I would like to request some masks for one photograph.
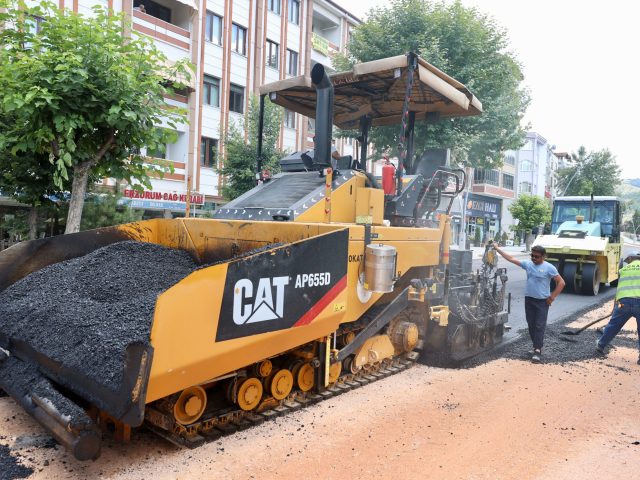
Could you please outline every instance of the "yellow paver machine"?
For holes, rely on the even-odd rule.
[[[481,104],[464,86],[415,55],[411,54],[355,65],[352,71],[328,75],[320,64],[310,74],[261,87],[261,97],[316,120],[315,148],[283,158],[281,174],[261,179],[261,136],[257,145],[258,186],[216,211],[214,219],[158,219],[22,243],[0,253],[0,387],[80,459],[97,458],[104,430],[126,441],[133,427],[144,425],[175,443],[190,447],[403,370],[419,355],[456,361],[477,353],[501,341],[507,314],[504,310],[505,269],[496,268],[496,257],[488,250],[480,271],[472,272],[470,251],[450,249],[450,208],[465,183],[464,171],[453,169],[431,155],[413,155],[411,143],[415,121],[481,114]],[[401,124],[400,164],[392,188],[386,195],[361,161],[332,155],[332,124],[345,129],[360,128],[361,159],[365,158],[369,126]]]

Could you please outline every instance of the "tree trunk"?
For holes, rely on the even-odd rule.
[[[74,233],[79,232],[88,181],[91,164],[90,162],[85,162],[75,165],[74,170],[72,188],[68,214],[66,223],[65,234]]]
[[[525,251],[528,252],[529,252],[533,243],[535,239],[535,236],[531,233],[525,233]]]
[[[37,229],[38,211],[36,206],[32,205],[30,209],[28,217],[29,233],[29,240],[35,240],[37,237]]]

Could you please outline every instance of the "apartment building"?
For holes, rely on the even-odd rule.
[[[516,157],[508,152],[504,158],[502,167],[498,169],[474,169],[471,180],[471,185],[469,191],[466,195],[464,208],[466,233],[468,238],[472,239],[479,235],[480,239],[494,238],[501,232],[509,232],[509,227],[513,222],[507,207],[516,199]],[[478,229],[479,234],[475,234]]]
[[[553,190],[555,187],[555,178],[553,174],[557,169],[558,163],[558,159],[553,153],[554,146],[549,143],[546,138],[536,132],[527,132],[525,143],[519,150],[507,153],[515,155],[518,168],[518,194],[527,194],[536,195],[551,200]]]
[[[147,35],[172,63],[185,58],[195,66],[194,75],[187,89],[166,99],[166,103],[184,108],[188,113],[188,123],[178,127],[176,142],[166,146],[165,152],[141,151],[145,155],[163,158],[173,164],[174,171],[160,179],[152,179],[152,189],[140,194],[124,185],[125,203],[145,210],[145,217],[185,215],[187,194],[191,194],[191,215],[203,213],[224,201],[220,192],[224,180],[217,172],[224,159],[224,137],[233,123],[242,128],[252,93],[256,95],[261,84],[308,73],[317,62],[331,67],[331,57],[345,48],[351,29],[361,21],[331,0],[58,0],[59,6],[90,16],[94,5],[99,5],[124,13],[131,19],[132,29],[124,35]],[[313,122],[302,116],[285,110],[279,141],[280,148],[293,151],[309,147],[313,136]],[[358,152],[354,139],[337,139],[336,146],[344,156]],[[114,185],[113,181],[105,180],[106,185]]]

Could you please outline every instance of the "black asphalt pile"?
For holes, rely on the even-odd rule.
[[[0,331],[8,336],[25,342],[37,351],[87,376],[117,392],[121,380],[126,346],[133,343],[148,345],[156,300],[159,295],[195,270],[197,266],[187,252],[153,244],[127,241],[106,246],[85,256],[49,266],[26,277],[0,293]]]
[[[0,444],[0,480],[11,480],[27,478],[33,473],[33,469],[21,465],[16,458],[11,455],[9,447]]]
[[[90,420],[83,409],[63,395],[59,393],[51,383],[39,373],[37,367],[30,363],[22,361],[15,356],[11,356],[10,358],[0,365],[0,385],[7,385],[13,395],[21,398],[29,393],[33,393],[45,401],[53,404],[55,408],[62,416],[67,417],[71,425],[78,426],[90,423]]]

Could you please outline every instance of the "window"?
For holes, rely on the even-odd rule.
[[[215,107],[219,107],[220,80],[214,77],[207,75],[204,76],[203,93],[203,105],[209,105]]]
[[[205,39],[210,42],[214,43],[218,45],[222,45],[222,17],[211,12],[207,10],[206,16]]]
[[[44,20],[42,17],[32,16],[28,16],[25,21],[27,31],[32,34],[40,34]]]
[[[242,114],[244,111],[244,88],[233,84],[230,85],[229,107],[230,111]]]
[[[134,0],[134,9],[152,16],[164,21],[171,24],[171,9],[157,3],[152,0]]]
[[[521,182],[520,185],[520,193],[526,193],[528,194],[532,192],[532,184],[529,182]]]
[[[278,69],[279,59],[279,45],[271,40],[266,40],[266,65],[275,69]]]
[[[231,46],[232,50],[242,55],[246,55],[246,43],[247,29],[238,25],[234,23],[232,26],[232,38],[231,40],[232,44]]]
[[[148,157],[160,159],[166,159],[166,145],[160,145],[155,148],[156,149],[148,148],[147,147],[147,151],[146,156]]]
[[[284,112],[284,123],[285,127],[295,129],[296,125],[295,112],[291,111],[292,110],[285,109]]]
[[[498,186],[499,184],[499,172],[496,170],[474,169],[474,184],[488,184]]]
[[[505,155],[504,163],[508,165],[514,166],[515,164],[515,156],[512,154],[510,153]]]
[[[527,172],[532,171],[532,162],[528,160],[522,160],[520,164],[520,170],[523,172]]]
[[[293,50],[287,49],[287,73],[292,76],[296,76],[298,73],[298,53]]]
[[[201,166],[207,168],[215,168],[217,163],[218,141],[214,139],[203,137],[201,137],[201,141],[200,162]]]
[[[288,7],[288,18],[289,22],[297,25],[299,24],[300,6],[300,0],[289,0]]]
[[[502,185],[504,189],[513,190],[514,190],[514,176],[512,175],[502,173]]]
[[[534,150],[534,140],[529,138],[527,139],[526,139],[525,143],[521,149],[521,150],[532,151]]]
[[[279,15],[280,13],[280,1],[282,0],[268,0],[268,10],[274,13]]]

